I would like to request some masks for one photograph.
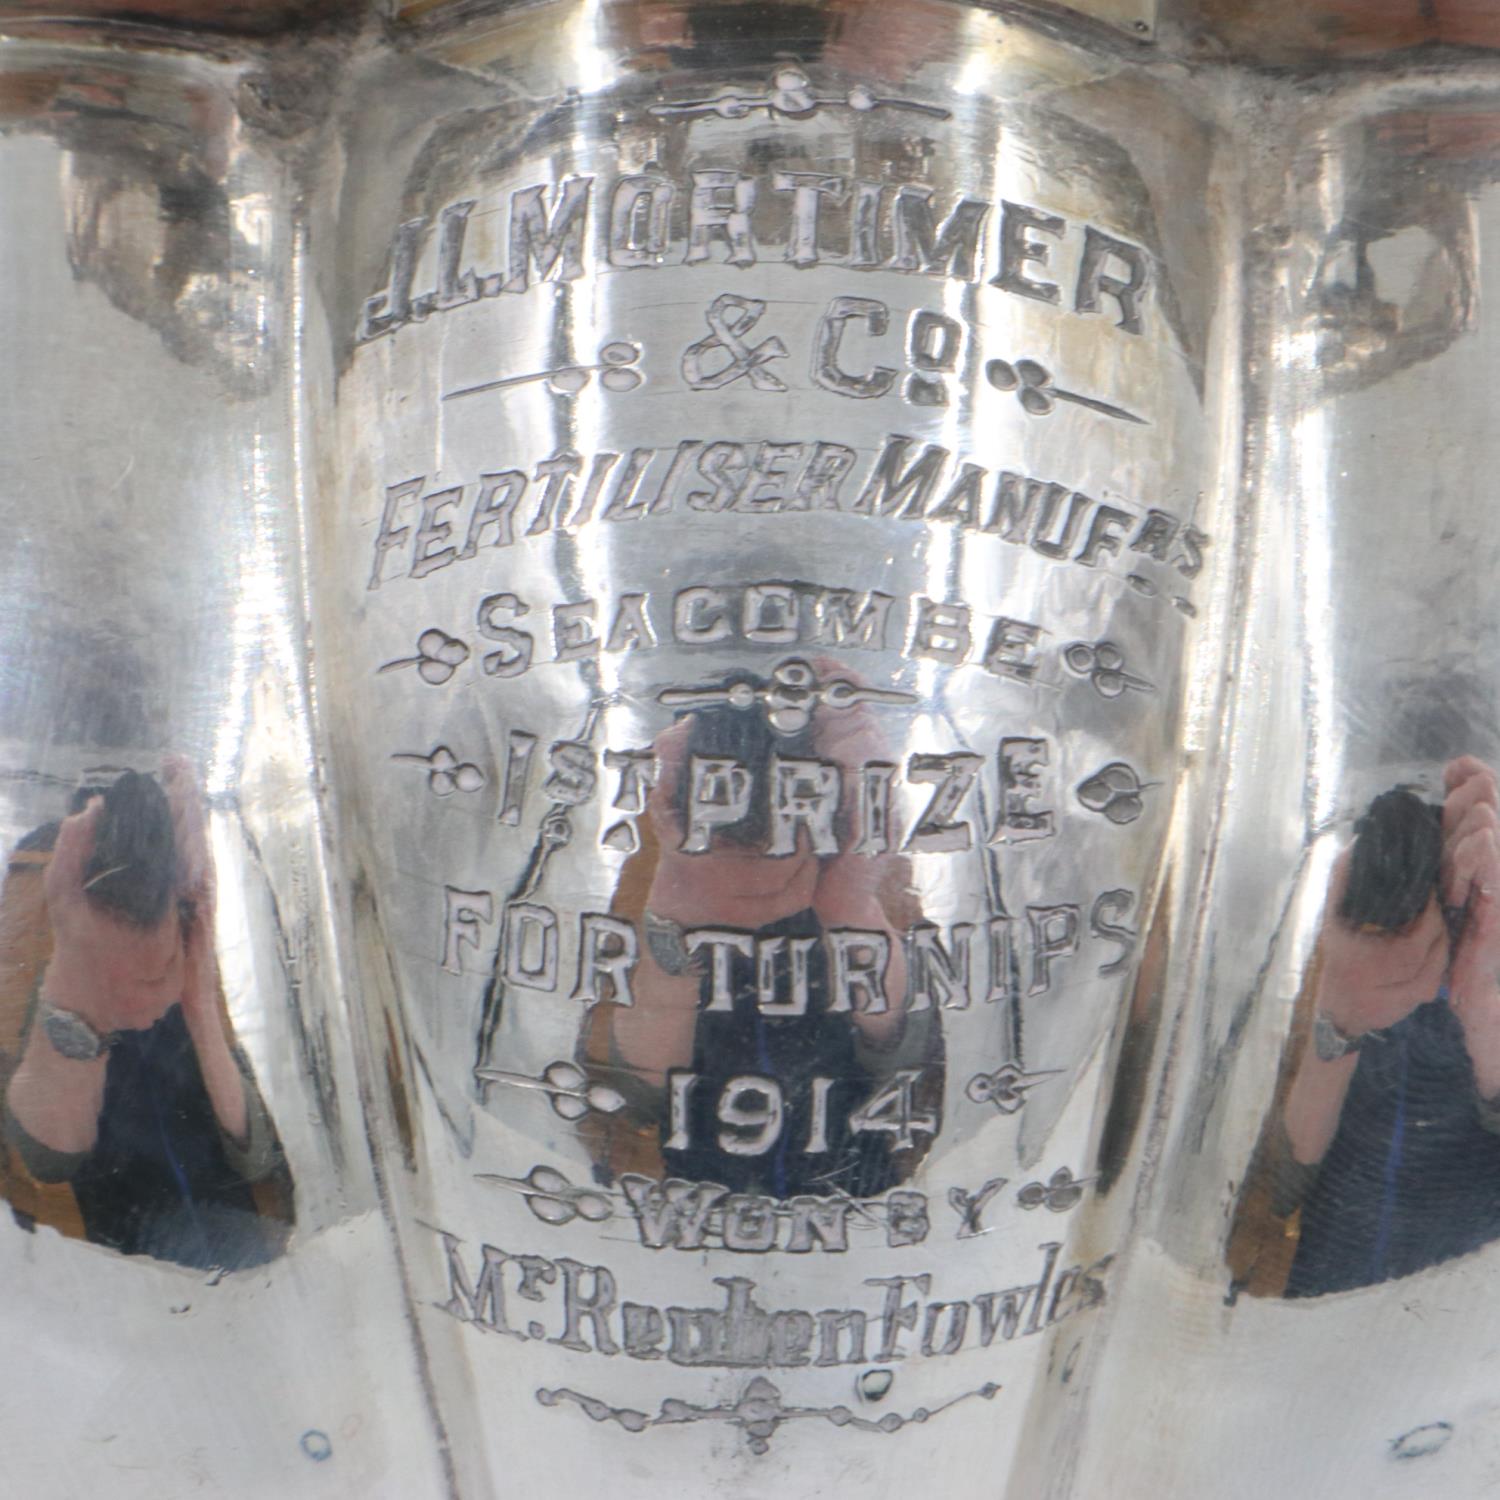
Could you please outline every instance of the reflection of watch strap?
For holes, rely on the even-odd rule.
[[[77,1061],[94,1061],[111,1048],[118,1039],[118,1033],[101,1033],[82,1016],[55,1006],[44,997],[41,1001],[41,1025],[50,1045],[61,1057]]]
[[[663,972],[671,976],[680,976],[696,971],[696,963],[686,950],[684,928],[676,921],[659,917],[648,910],[644,914],[643,922],[648,948],[653,959]]]
[[[1361,1049],[1372,1039],[1383,1039],[1377,1031],[1368,1031],[1352,1037],[1342,1032],[1326,1014],[1319,1012],[1314,1019],[1313,1036],[1316,1055],[1321,1061],[1332,1062]]]

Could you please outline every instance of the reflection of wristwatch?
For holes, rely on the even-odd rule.
[[[68,1060],[85,1061],[96,1060],[114,1045],[118,1038],[118,1033],[100,1033],[83,1017],[73,1012],[57,1008],[44,998],[41,1002],[41,1023],[48,1041],[55,1051]]]
[[[662,971],[671,976],[679,976],[696,971],[695,961],[686,948],[684,928],[676,921],[659,917],[647,910],[643,920],[648,948],[653,959]]]
[[[1313,1035],[1315,1051],[1319,1060],[1326,1062],[1335,1061],[1364,1047],[1378,1033],[1370,1031],[1351,1037],[1342,1032],[1326,1014],[1319,1012],[1314,1019]]]

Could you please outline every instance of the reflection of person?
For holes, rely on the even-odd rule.
[[[1500,817],[1495,774],[1479,760],[1465,756],[1445,768],[1445,803],[1438,809],[1401,790],[1378,797],[1334,867],[1311,989],[1315,1011],[1267,1152],[1273,1213],[1292,1219],[1295,1247],[1284,1289],[1287,1296],[1318,1295],[1405,1275],[1500,1238]]]
[[[4,1048],[7,1188],[15,1210],[113,1248],[206,1268],[252,1265],[277,1252],[284,1233],[285,1170],[274,1129],[230,1033],[213,947],[214,883],[203,809],[186,763],[169,760],[161,781],[127,771],[99,795],[79,794],[72,815],[27,837],[14,856],[0,907],[0,1048]]]
[[[837,851],[815,852],[808,829],[800,824],[791,853],[769,854],[776,763],[819,759],[841,780],[840,809],[853,807],[859,766],[879,749],[865,710],[814,713],[812,730],[778,737],[759,706],[698,709],[657,738],[659,775],[648,802],[639,871],[625,870],[615,908],[636,917],[645,933],[632,1007],[599,1007],[587,1049],[609,1064],[649,1124],[661,1169],[670,1176],[783,1197],[799,1192],[876,1195],[902,1178],[926,1152],[930,1131],[897,1148],[888,1129],[852,1129],[849,1116],[903,1069],[914,1073],[906,1106],[893,1095],[891,1119],[903,1106],[928,1115],[935,1130],[942,1043],[931,1011],[907,1015],[901,928],[915,917],[903,857],[855,853],[847,815],[836,818]],[[683,851],[689,817],[687,785],[694,757],[735,761],[749,772],[751,789],[744,817],[715,831],[704,853]],[[877,935],[888,944],[883,1001],[830,1010],[833,987],[827,933],[843,928]],[[746,951],[723,947],[731,1001],[715,1005],[715,960],[704,949],[689,954],[684,938],[705,931],[742,935]],[[766,1015],[758,988],[767,981],[783,1010],[797,992],[792,955],[803,969],[804,1014]],[[730,1081],[751,1077],[775,1080],[780,1101],[748,1090],[722,1114]],[[669,1102],[673,1078],[695,1078],[674,1115]],[[777,1112],[778,1123],[751,1124]]]

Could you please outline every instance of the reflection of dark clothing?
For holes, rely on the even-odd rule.
[[[709,1011],[713,991],[711,973],[703,973],[691,1071],[698,1077],[687,1098],[688,1149],[662,1149],[663,1164],[672,1176],[782,1198],[799,1193],[826,1195],[841,1191],[857,1198],[878,1195],[900,1179],[891,1160],[890,1134],[881,1130],[851,1132],[848,1115],[866,1102],[879,1081],[865,1061],[852,1015],[827,1013],[831,991],[828,958],[818,918],[808,910],[760,928],[758,939],[788,938],[777,967],[776,1000],[790,998],[790,939],[816,938],[808,954],[808,1001],[806,1015],[768,1018],[758,1008],[755,959],[731,953],[733,1010]],[[782,1127],[770,1149],[756,1156],[723,1151],[718,1140],[755,1140],[755,1127],[725,1125],[717,1116],[720,1097],[729,1080],[753,1075],[778,1082],[783,1100]],[[806,1152],[813,1123],[813,1078],[834,1079],[826,1097],[826,1152]],[[767,1103],[760,1092],[746,1092],[739,1103],[750,1112]]]
[[[1479,1101],[1460,1023],[1443,998],[1423,1005],[1362,1049],[1340,1116],[1338,1129],[1302,1208],[1300,1241],[1285,1295],[1310,1296],[1367,1285],[1410,1274],[1500,1237],[1500,1121]]]
[[[130,1254],[145,1254],[205,1269],[256,1264],[277,1253],[279,1226],[260,1220],[250,1184],[278,1166],[279,1151],[253,1085],[245,1078],[249,1140],[242,1144],[231,1141],[218,1125],[180,1005],[174,1006],[150,1029],[122,1033],[110,1052],[95,1144],[90,1151],[73,1155],[53,1151],[28,1137],[13,1118],[9,1123],[30,1170],[41,1180],[70,1182],[90,1240]]]

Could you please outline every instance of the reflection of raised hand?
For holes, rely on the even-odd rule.
[[[891,753],[875,712],[865,703],[837,712],[824,709],[815,720],[814,743],[819,757],[839,766],[842,782],[841,850],[820,869],[812,906],[825,927],[859,929],[886,934],[891,946],[885,977],[889,1006],[885,1012],[856,1011],[853,1018],[868,1040],[885,1041],[900,1032],[906,977],[906,958],[897,913],[916,904],[910,893],[910,861],[897,853],[857,853],[852,833],[861,794],[859,783],[863,766],[889,760]],[[839,678],[861,688],[867,685],[858,674],[841,663],[825,657],[812,663],[821,682]]]
[[[232,1051],[215,945],[216,874],[208,839],[208,818],[200,787],[190,763],[179,754],[163,757],[162,780],[172,814],[178,873],[177,893],[185,950],[185,970],[181,996],[184,1018],[217,1120],[232,1139],[242,1142],[249,1136],[249,1107],[244,1074]]]
[[[670,1067],[684,1066],[691,1057],[700,998],[702,955],[690,964],[686,951],[672,952],[684,930],[718,928],[753,934],[805,911],[813,911],[825,928],[854,928],[886,936],[891,949],[885,977],[889,1004],[884,1012],[854,1011],[851,1021],[868,1040],[883,1041],[899,1031],[906,967],[899,934],[885,915],[883,893],[906,865],[896,856],[856,856],[850,849],[860,767],[881,755],[883,746],[870,711],[860,706],[837,709],[824,705],[813,714],[812,747],[793,750],[783,758],[815,758],[840,769],[840,815],[835,821],[839,852],[818,854],[805,826],[798,824],[795,844],[787,854],[770,854],[771,834],[747,840],[734,823],[713,829],[701,852],[690,852],[682,811],[695,718],[687,715],[655,739],[656,777],[645,812],[657,851],[645,912],[648,936],[637,973],[635,1005],[612,1016],[612,1031],[618,1054],[643,1076],[661,1081]],[[751,801],[775,796],[768,783],[778,752],[773,744],[763,763],[745,766],[743,772],[760,780]],[[818,677],[854,680],[835,663],[818,662]]]
[[[190,1024],[212,1019],[220,1031],[217,1018],[218,969],[214,949],[216,883],[213,861],[209,847],[207,814],[200,789],[189,762],[182,756],[170,755],[163,758],[162,781],[172,816],[177,866],[177,897],[188,968],[181,998]]]
[[[1468,755],[1450,763],[1445,770],[1444,837],[1442,879],[1444,902],[1462,913],[1449,976],[1450,1003],[1462,1023],[1480,1094],[1487,1099],[1500,1094],[1500,800],[1495,773],[1479,759]]]
[[[1284,1124],[1294,1160],[1309,1165],[1320,1162],[1333,1141],[1365,1038],[1397,1023],[1439,994],[1450,957],[1449,933],[1433,887],[1421,888],[1437,874],[1430,849],[1423,853],[1421,841],[1403,846],[1398,838],[1392,858],[1399,868],[1384,868],[1387,854],[1372,828],[1367,835],[1378,840],[1369,854],[1384,886],[1394,883],[1401,899],[1357,906],[1391,920],[1416,908],[1415,914],[1394,930],[1374,923],[1358,924],[1344,914],[1355,850],[1354,845],[1340,853],[1331,872],[1319,945],[1315,994],[1316,1015],[1285,1105]],[[1409,809],[1416,817],[1427,817],[1424,808]]]
[[[886,758],[890,752],[877,716],[867,702],[856,702],[850,706],[837,708],[826,706],[816,711],[813,721],[813,739],[816,751],[821,758],[839,765],[847,777],[865,763]],[[857,689],[870,686],[860,674],[838,661],[826,656],[815,658],[811,664],[820,683],[843,682]]]
[[[1443,812],[1444,841],[1442,879],[1444,900],[1450,908],[1465,912],[1453,956],[1449,995],[1456,1004],[1493,994],[1500,967],[1500,814],[1495,773],[1473,756],[1451,762],[1445,772],[1446,797]]]
[[[96,1141],[109,1053],[98,1048],[115,1032],[149,1029],[178,999],[184,978],[184,954],[176,906],[171,903],[158,923],[138,927],[88,899],[85,873],[94,849],[104,802],[96,798],[84,810],[62,822],[43,882],[53,949],[41,984],[41,1003],[80,1020],[93,1034],[93,1055],[76,1050],[88,1033],[56,1046],[40,1016],[33,1020],[22,1057],[5,1095],[9,1112],[27,1136],[54,1152],[72,1156],[91,1151]]]
[[[682,778],[690,773],[686,761],[692,719],[686,717],[659,736],[655,744],[659,772],[646,808],[661,850],[646,907],[654,916],[690,927],[711,925],[755,929],[810,907],[819,864],[803,838],[794,853],[776,858],[762,848],[744,844],[718,833],[702,854],[683,851],[685,832],[678,808]],[[769,768],[754,767],[751,774],[766,776]]]
[[[208,821],[202,793],[189,761],[181,755],[163,756],[161,779],[172,815],[178,874],[177,894],[180,899],[192,902],[200,910],[205,909],[211,921],[216,893],[215,872],[208,841]]]
[[[713,923],[708,913],[724,902],[724,897],[694,884],[693,857],[682,853],[683,829],[675,808],[689,729],[687,720],[672,724],[654,743],[658,776],[648,796],[644,820],[655,844],[653,873],[643,916],[643,942],[633,984],[635,1001],[628,1007],[599,1007],[594,1016],[608,1015],[609,1050],[643,1082],[655,1088],[664,1088],[670,1070],[691,1064],[699,1000],[698,976],[675,961],[676,953],[659,953],[649,939],[652,923],[660,921],[682,928]]]
[[[1319,1051],[1316,1026],[1290,1091],[1284,1119],[1296,1159],[1309,1163],[1320,1161],[1332,1140],[1359,1054],[1347,1044],[1394,1025],[1441,992],[1446,977],[1450,1005],[1462,1026],[1478,1092],[1487,1099],[1500,1095],[1500,797],[1494,772],[1476,757],[1464,756],[1445,767],[1439,883],[1443,902],[1458,915],[1456,940],[1452,938],[1435,890],[1408,924],[1394,932],[1353,925],[1340,914],[1348,884],[1352,850],[1344,851],[1334,865],[1319,948],[1320,964],[1316,995],[1319,1025],[1329,1022],[1338,1034],[1325,1054]]]
[[[150,1028],[178,998],[183,980],[183,949],[176,908],[171,905],[156,924],[141,928],[89,901],[84,873],[94,850],[96,829],[104,807],[98,797],[82,812],[63,820],[43,882],[54,948],[42,987],[46,1001],[83,1018],[102,1036],[117,1031]]]
[[[1345,850],[1335,863],[1331,876],[1320,945],[1321,966],[1317,994],[1317,1007],[1344,1036],[1351,1039],[1395,1024],[1438,993],[1449,961],[1448,933],[1434,894],[1413,922],[1395,932],[1353,926],[1339,913],[1348,882],[1352,850]]]

